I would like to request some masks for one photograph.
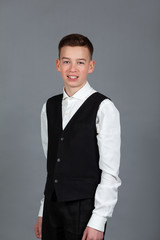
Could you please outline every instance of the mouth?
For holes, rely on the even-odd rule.
[[[67,75],[67,78],[71,80],[75,80],[78,79],[78,76],[74,75]]]

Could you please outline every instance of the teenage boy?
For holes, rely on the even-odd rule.
[[[97,92],[91,87],[87,81],[87,74],[93,72],[95,63],[92,59],[93,49],[92,44],[88,38],[79,34],[72,34],[62,38],[59,44],[59,57],[56,62],[56,68],[61,74],[64,81],[64,85],[63,94],[57,95],[48,99],[42,108],[41,117],[41,127],[42,143],[45,155],[47,158],[47,179],[44,193],[45,197],[41,202],[41,206],[38,219],[35,226],[35,233],[37,237],[46,240],[100,240],[104,239],[104,233],[108,216],[111,217],[114,207],[117,201],[118,188],[122,182],[118,176],[120,160],[120,128],[119,113],[111,100],[107,97]]]

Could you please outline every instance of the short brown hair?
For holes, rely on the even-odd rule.
[[[60,57],[60,52],[62,47],[67,46],[80,46],[87,47],[90,53],[90,56],[92,60],[93,50],[94,50],[93,46],[91,42],[87,37],[80,34],[70,34],[66,36],[61,39],[58,46],[59,54],[59,59]]]

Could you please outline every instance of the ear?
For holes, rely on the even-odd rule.
[[[60,66],[60,60],[58,59],[56,59],[56,68],[59,73],[61,71]]]
[[[89,69],[88,73],[92,73],[94,70],[95,65],[95,61],[91,60],[90,62]]]

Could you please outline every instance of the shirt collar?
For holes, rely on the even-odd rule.
[[[83,100],[87,98],[89,93],[91,93],[89,92],[93,90],[93,89],[87,81],[86,84],[71,97],[74,98],[78,99]],[[67,98],[72,98],[68,96],[63,87],[63,100]]]

